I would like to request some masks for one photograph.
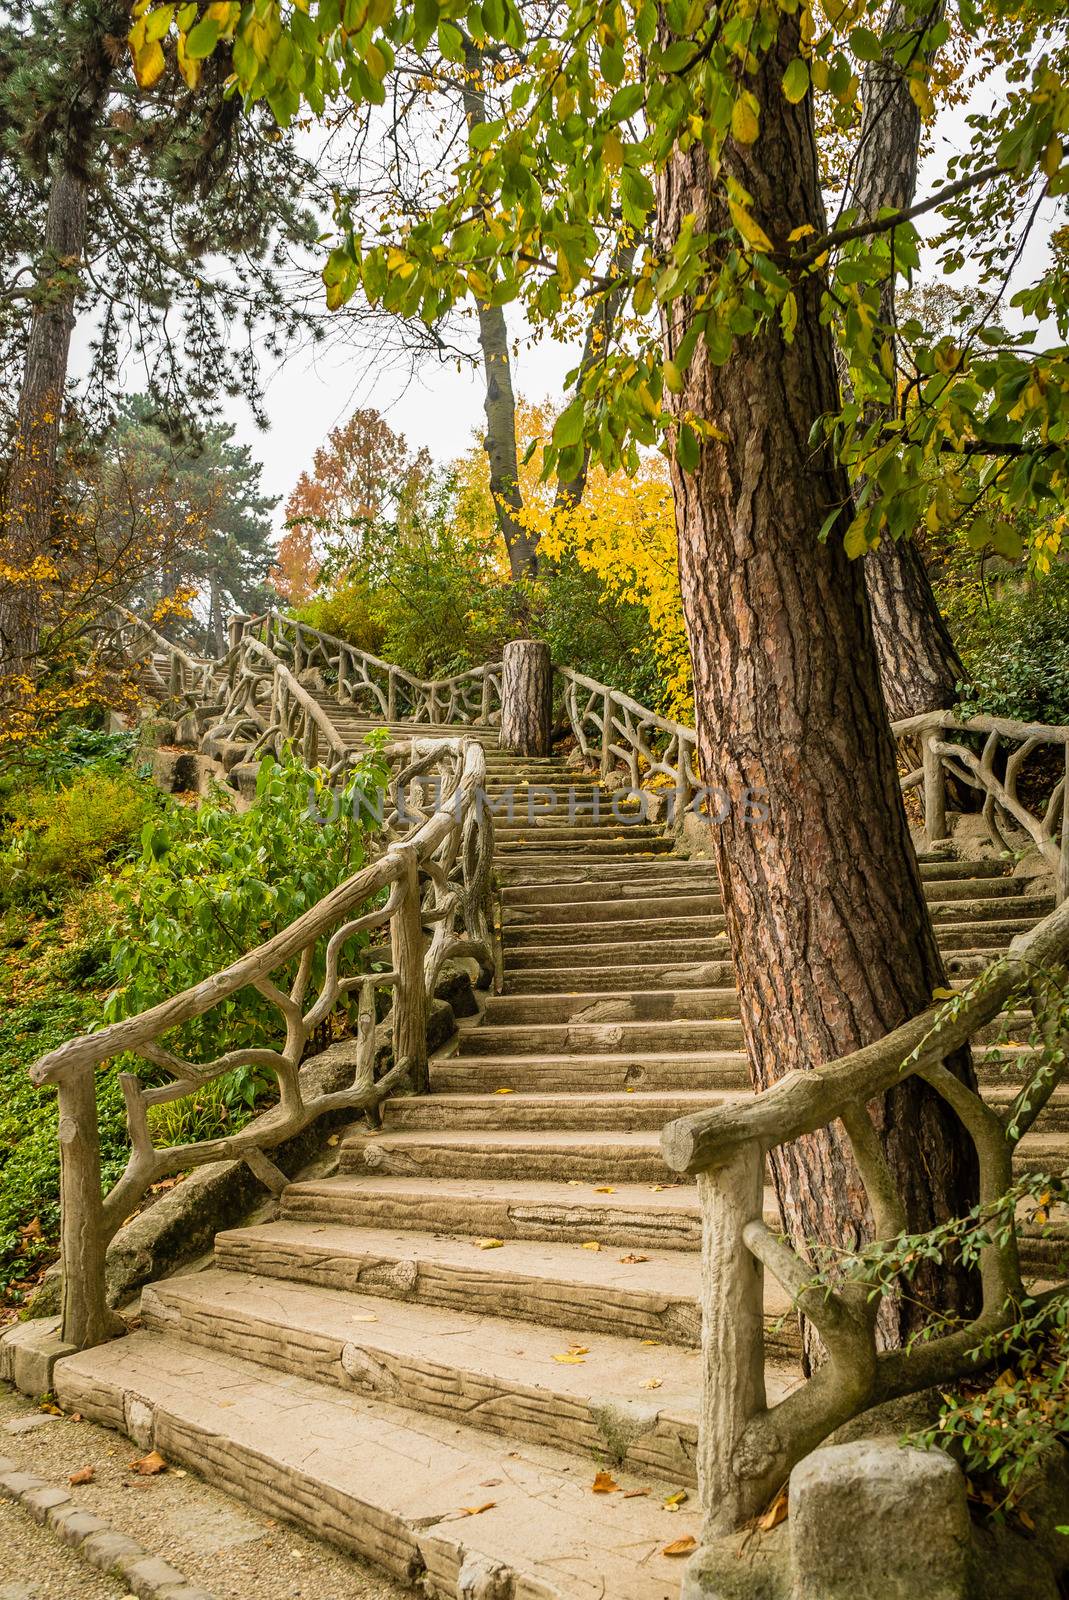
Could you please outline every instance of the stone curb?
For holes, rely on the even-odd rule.
[[[215,1600],[209,1592],[190,1582],[165,1560],[151,1554],[135,1541],[110,1527],[101,1517],[79,1506],[68,1490],[50,1484],[31,1473],[20,1471],[14,1461],[0,1456],[0,1496],[23,1507],[39,1523],[50,1528],[62,1542],[72,1547],[88,1564],[109,1575],[121,1579],[140,1600]]]

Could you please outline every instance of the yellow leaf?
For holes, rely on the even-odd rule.
[[[499,1239],[491,1238],[482,1238],[475,1241],[477,1247],[483,1250],[487,1250],[503,1246],[504,1241]]]
[[[144,89],[151,88],[164,72],[166,63],[163,50],[159,41],[151,41],[138,50],[134,57],[134,69],[139,86]]]
[[[475,1516],[483,1513],[496,1506],[496,1501],[490,1501],[476,1506],[466,1507],[461,1507],[461,1514],[465,1516]]]
[[[757,1520],[757,1526],[761,1531],[769,1532],[785,1520],[788,1514],[788,1488],[785,1484],[778,1492],[771,1504]]]
[[[601,1186],[595,1186],[595,1192],[609,1194],[615,1193],[617,1191],[613,1186],[603,1185]]]
[[[613,1479],[610,1473],[603,1471],[598,1471],[591,1487],[592,1493],[605,1494],[619,1492],[619,1486]]]
[[[684,1489],[680,1489],[665,1498],[663,1505],[669,1509],[677,1509],[689,1499],[688,1491]]]
[[[492,1091],[497,1095],[508,1095],[514,1092],[511,1088],[503,1087]]]
[[[737,142],[744,144],[752,144],[758,136],[759,124],[756,105],[753,97],[745,91],[736,101],[732,111],[731,124],[732,133]]]
[[[805,223],[792,230],[788,235],[788,242],[795,242],[807,236],[815,234],[816,230],[812,224]]]
[[[1062,157],[1062,148],[1060,139],[1056,136],[1051,138],[1041,158],[1042,171],[1049,177],[1053,176],[1057,171],[1060,165]]]
[[[729,210],[733,224],[746,243],[753,249],[770,254],[774,248],[771,241],[757,222],[747,210],[736,202],[729,200]]]
[[[196,89],[200,80],[203,64],[200,59],[190,59],[186,53],[185,42],[186,35],[180,31],[177,42],[177,61],[180,73],[188,88],[192,91]]]
[[[942,987],[933,988],[932,995],[933,999],[942,1000],[949,1000],[955,998],[955,991]]]
[[[600,1251],[602,1247],[600,1241],[587,1241],[582,1244],[582,1248],[596,1252]]]
[[[606,167],[613,172],[622,168],[624,152],[622,143],[615,131],[611,131],[606,135],[602,148],[602,159]]]
[[[640,1386],[644,1389],[649,1390],[655,1390],[660,1388],[663,1384],[663,1380],[657,1377],[653,1377],[643,1381]]]
[[[697,1541],[693,1535],[687,1535],[666,1545],[661,1551],[662,1555],[670,1557],[681,1557],[691,1554],[697,1547]]]
[[[552,1358],[556,1362],[560,1364],[585,1364],[583,1356],[579,1354],[570,1352],[559,1354],[555,1353]]]
[[[644,1347],[653,1348],[659,1348],[663,1342],[660,1341],[649,1339],[645,1339],[640,1342]]]

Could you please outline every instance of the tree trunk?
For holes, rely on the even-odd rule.
[[[820,320],[823,283],[812,274],[795,283],[799,314],[793,342],[787,343],[776,320],[762,334],[737,339],[726,363],[712,364],[701,342],[675,405],[715,424],[723,438],[704,440],[694,473],[673,466],[683,601],[693,661],[700,762],[705,781],[728,791],[736,803],[713,839],[753,1080],[758,1088],[868,1044],[925,1007],[944,978],[910,841],[879,679],[862,563],[847,560],[839,528],[822,543],[818,536],[829,507],[848,503],[848,483],[830,447],[809,444],[814,422],[840,405],[832,334]],[[774,241],[805,223],[825,231],[809,99],[791,106],[779,88],[787,66],[799,53],[798,15],[780,14],[778,35],[752,85],[761,105],[760,137],[754,145],[727,144],[716,181],[701,143],[673,153],[658,186],[660,247],[667,256],[686,217],[697,215],[696,234],[728,226],[723,186],[729,176],[753,197],[753,216]],[[871,1108],[912,1229],[924,1229],[968,1208],[977,1195],[974,1152],[959,1123],[924,1085],[912,1080]],[[844,1132],[838,1125],[773,1154],[773,1177],[788,1235],[802,1253],[813,1243],[850,1250],[868,1236],[872,1219]],[[914,1293],[924,1304],[952,1312],[972,1302],[967,1276],[941,1269],[916,1279]],[[882,1313],[881,1338],[898,1341],[923,1319],[915,1304],[901,1297]],[[674,300],[666,329],[666,354],[674,356],[694,306]],[[743,803],[744,791],[766,791],[771,818],[757,823]],[[972,1079],[968,1058],[949,1064]]]
[[[502,748],[528,756],[546,756],[550,754],[552,721],[552,669],[548,645],[538,640],[516,640],[506,644],[503,652],[502,697],[500,744]]]
[[[920,550],[913,541],[886,539],[865,557],[865,574],[885,698],[892,721],[954,705],[965,671],[940,612]],[[863,115],[849,200],[864,218],[875,218],[883,207],[903,209],[914,203],[921,127],[921,112],[909,92],[908,79],[894,59],[893,46],[908,26],[920,26],[920,19],[909,19],[897,2],[887,16],[883,33],[889,47],[880,59],[867,65],[862,86]],[[894,329],[894,279],[888,278],[882,289],[880,320],[889,331]],[[898,398],[893,395],[887,413],[894,415]],[[922,21],[935,23],[935,15]]]
[[[37,299],[31,322],[10,467],[7,476],[0,555],[6,566],[25,576],[0,588],[0,655],[6,695],[19,692],[20,682],[35,678],[44,585],[49,581],[45,571],[33,576],[34,562],[50,563],[58,444],[72,328],[86,233],[87,190],[83,179],[62,163],[53,170],[42,255],[37,274]]]

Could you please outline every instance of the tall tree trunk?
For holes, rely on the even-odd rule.
[[[4,564],[23,577],[0,586],[0,651],[5,695],[18,692],[21,681],[34,679],[36,672],[44,576],[33,577],[34,563],[51,561],[51,529],[55,495],[57,455],[75,304],[86,235],[87,189],[84,179],[58,160],[53,170],[42,253],[37,273],[37,298],[32,315],[12,453],[5,490],[4,523],[0,547]]]
[[[954,705],[965,672],[935,598],[921,552],[913,541],[886,539],[865,557],[865,574],[883,688],[890,717],[895,720]],[[903,209],[914,203],[921,132],[921,112],[909,92],[907,76],[894,59],[893,47],[909,26],[918,27],[922,19],[908,17],[896,0],[886,18],[883,35],[888,47],[883,56],[866,67],[862,89],[863,115],[849,200],[864,218],[875,218],[883,207]],[[881,292],[881,322],[890,330],[894,325],[894,279],[888,277]],[[931,22],[942,12],[941,0],[936,0]],[[896,396],[892,396],[889,414],[896,412]]]
[[[695,472],[673,467],[683,600],[693,662],[700,764],[706,781],[729,791],[737,803],[713,839],[753,1080],[758,1089],[870,1043],[924,1007],[944,979],[907,827],[878,671],[862,565],[846,558],[840,530],[818,539],[828,508],[848,502],[846,476],[827,445],[814,449],[809,440],[815,420],[839,405],[832,333],[820,323],[822,281],[809,275],[796,284],[799,317],[793,342],[787,343],[776,321],[758,336],[739,338],[723,365],[712,364],[701,342],[675,404],[715,423],[723,438],[704,440]],[[753,197],[753,215],[773,241],[803,224],[825,231],[809,96],[791,106],[779,88],[788,64],[800,53],[798,15],[780,14],[779,33],[752,85],[761,105],[760,136],[754,145],[727,144],[720,177],[714,180],[702,144],[674,152],[658,184],[660,252],[669,253],[685,218],[696,216],[695,235],[727,226],[724,185],[729,176]],[[955,1119],[925,1086],[912,1079],[871,1109],[913,1229],[926,1228],[971,1205],[977,1193],[973,1148]],[[872,1221],[843,1130],[836,1126],[774,1153],[773,1176],[788,1235],[804,1253],[810,1241],[849,1250],[866,1237]],[[964,1274],[939,1270],[916,1280],[916,1294],[928,1305],[951,1311],[971,1303],[972,1285]],[[887,1305],[880,1329],[885,1343],[900,1339],[919,1321],[916,1306],[904,1297]],[[683,298],[673,302],[665,333],[666,353],[673,357],[694,308]],[[769,822],[749,822],[739,799],[744,790],[768,791]],[[949,1064],[971,1079],[968,1058]]]
[[[597,361],[603,358],[617,318],[630,286],[629,277],[641,242],[629,233],[619,241],[612,255],[609,274],[616,277],[616,283],[600,301],[595,302],[596,309],[588,325],[578,371],[578,388],[582,388],[584,378]],[[583,448],[580,468],[571,479],[558,480],[554,509],[563,510],[577,506],[584,496],[589,468],[590,450],[588,445]]]

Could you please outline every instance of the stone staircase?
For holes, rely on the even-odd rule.
[[[60,1362],[54,1381],[62,1405],[111,1424],[264,1509],[370,1558],[429,1595],[477,1600],[667,1600],[678,1593],[682,1562],[668,1552],[700,1531],[694,1468],[698,1416],[700,1220],[695,1187],[675,1182],[659,1158],[662,1124],[746,1088],[746,1063],[714,868],[678,857],[660,827],[612,816],[610,795],[560,762],[501,755],[493,732],[475,730],[486,746],[492,797],[514,788],[516,815],[496,823],[504,985],[433,1061],[431,1095],[387,1101],[381,1129],[353,1126],[330,1151],[333,1169],[289,1185],[275,1221],[220,1233],[210,1267],[157,1283],[142,1294],[140,1327],[126,1338]],[[993,864],[926,858],[921,867],[941,942],[956,975],[969,975],[1053,904]],[[796,1381],[796,1327],[774,1283],[765,1302],[771,1344],[770,1399]],[[1021,1154],[1038,1162],[1064,1140],[1067,1100],[1058,1096]],[[335,725],[354,744],[374,725],[330,706]],[[996,1100],[1012,1093],[979,1048],[978,1067]],[[584,808],[568,817],[570,785]],[[528,793],[543,813],[528,821]]]

